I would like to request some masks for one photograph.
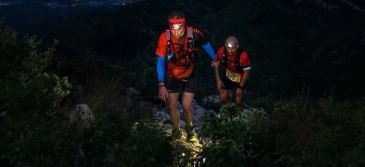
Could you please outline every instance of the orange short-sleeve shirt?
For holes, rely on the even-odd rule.
[[[251,63],[247,52],[245,51],[241,51],[240,54],[238,50],[232,55],[224,55],[228,57],[227,58],[228,62],[234,62],[236,58],[236,57],[239,54],[240,58],[239,59],[239,64],[242,68],[244,70],[250,70],[251,68]],[[217,50],[217,60],[219,60],[220,61],[225,53],[225,46],[221,47]],[[234,72],[238,72],[234,64],[235,63],[228,63],[227,67],[230,71]]]

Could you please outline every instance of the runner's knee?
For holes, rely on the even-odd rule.
[[[226,103],[228,99],[226,95],[222,95],[222,93],[219,97],[219,99],[222,103]]]
[[[170,111],[172,111],[177,110],[177,105],[178,104],[169,102],[169,107]]]
[[[187,102],[185,102],[183,101],[182,105],[184,110],[186,110],[191,108],[191,103]]]

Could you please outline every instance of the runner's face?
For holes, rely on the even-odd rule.
[[[171,32],[173,36],[175,39],[179,39],[184,35],[185,29],[184,27],[181,27],[177,29],[171,29]]]
[[[228,47],[226,46],[227,53],[230,55],[232,55],[236,52],[237,48],[238,47]]]

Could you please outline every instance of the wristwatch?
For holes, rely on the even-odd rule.
[[[164,87],[165,85],[166,84],[162,81],[159,82],[159,87]]]

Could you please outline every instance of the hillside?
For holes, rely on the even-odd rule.
[[[185,166],[240,166],[258,167],[307,166],[365,166],[363,156],[365,152],[364,80],[363,75],[365,64],[365,14],[363,1],[336,0],[332,1],[322,0],[311,1],[297,0],[264,1],[248,0],[195,1],[190,0],[149,0],[110,8],[76,8],[70,12],[59,9],[60,13],[45,12],[33,8],[23,14],[21,9],[6,10],[8,18],[4,22],[0,20],[0,113],[0,163],[5,166]],[[199,89],[193,102],[194,115],[193,120],[200,142],[190,144],[186,139],[183,105],[178,104],[183,137],[176,141],[171,134],[172,127],[168,107],[157,96],[155,52],[158,35],[167,28],[166,17],[174,8],[184,11],[188,24],[201,29],[215,48],[219,47],[229,35],[237,35],[241,45],[249,54],[253,68],[243,105],[239,106],[229,103],[224,105],[219,102],[213,72],[207,55],[203,52],[199,60]],[[25,15],[28,19],[20,21]]]

